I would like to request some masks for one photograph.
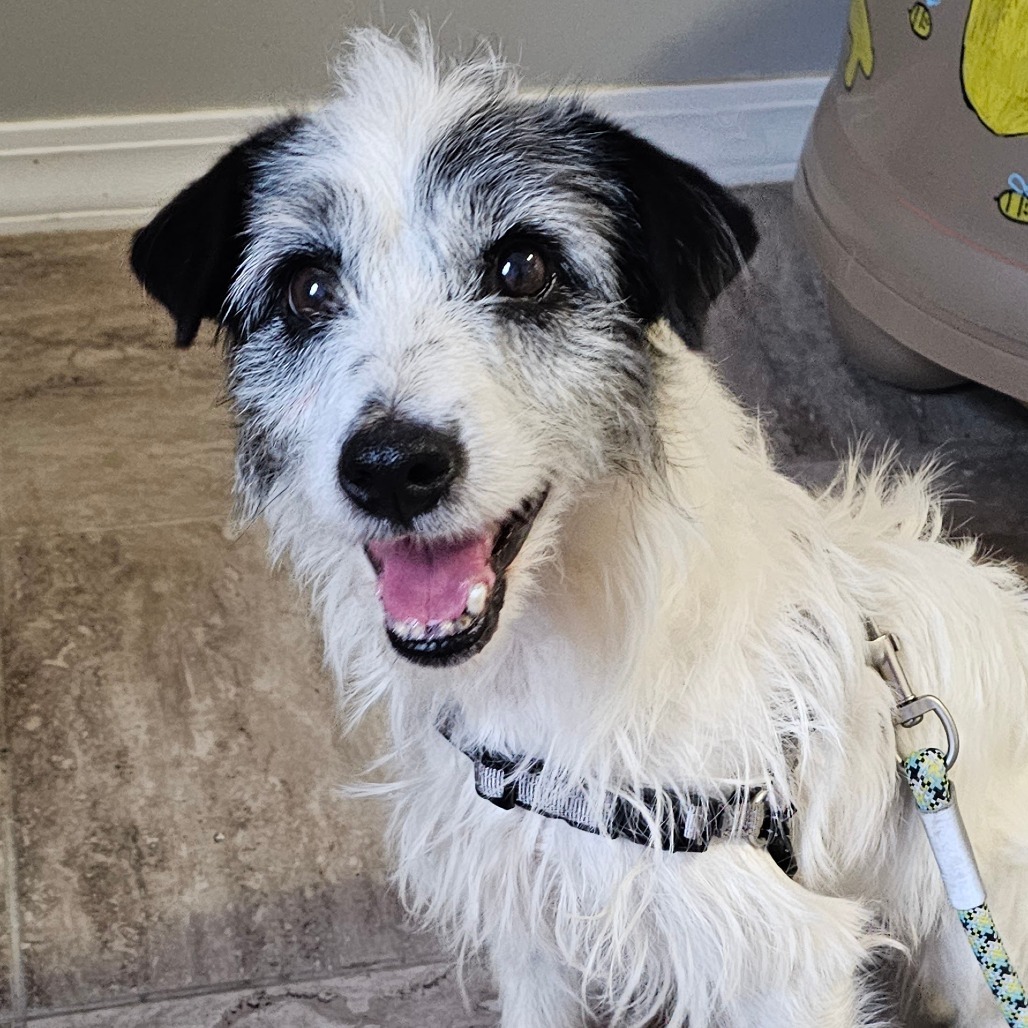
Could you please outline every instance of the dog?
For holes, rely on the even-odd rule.
[[[374,706],[389,713],[388,833],[399,891],[411,910],[463,954],[485,951],[499,987],[503,1028],[567,1028],[589,1024],[840,1028],[894,1023],[876,969],[894,959],[907,967],[902,1003],[961,1028],[1003,1024],[946,898],[896,757],[942,735],[931,717],[916,731],[894,728],[895,692],[868,660],[869,624],[897,637],[910,682],[948,703],[964,741],[954,776],[997,920],[1016,964],[1028,962],[1028,596],[1011,567],[979,559],[972,541],[947,542],[934,472],[852,460],[824,495],[812,495],[777,472],[757,422],[728,395],[698,348],[708,306],[744,267],[759,241],[750,211],[704,174],[599,115],[574,94],[523,95],[515,71],[489,52],[445,60],[423,31],[406,43],[367,29],[353,38],[336,97],[322,109],[281,120],[238,145],[137,232],[130,261],[145,289],[171,313],[182,346],[211,318],[226,339],[228,390],[238,420],[237,489],[243,519],[266,518],[275,556],[285,555],[313,598],[342,703],[355,721]]]

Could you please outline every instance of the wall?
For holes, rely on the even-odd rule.
[[[292,104],[321,95],[328,87],[330,61],[348,27],[369,22],[387,27],[406,24],[411,0],[65,0],[4,0],[0,44],[0,121]],[[424,0],[416,5],[446,43],[486,37],[502,41],[505,51],[523,62],[531,81],[656,84],[752,77],[776,77],[824,73],[833,66],[845,31],[847,0],[508,0]]]

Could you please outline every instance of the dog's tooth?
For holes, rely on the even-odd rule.
[[[398,620],[390,621],[388,626],[391,632],[404,640],[415,641],[425,638],[426,627],[424,624],[414,619],[400,619]]]
[[[462,632],[469,628],[475,619],[469,614],[463,614],[456,622],[457,630]]]
[[[467,612],[474,617],[481,615],[485,609],[488,595],[488,586],[484,583],[479,582],[469,592],[466,608]]]
[[[456,623],[452,620],[446,620],[438,623],[435,627],[435,635],[438,637],[445,637],[453,634],[456,628]]]

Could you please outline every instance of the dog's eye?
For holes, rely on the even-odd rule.
[[[288,285],[287,298],[289,309],[295,315],[306,320],[314,320],[337,312],[342,307],[338,282],[332,274],[316,267],[303,267],[292,274]]]
[[[549,286],[554,277],[546,255],[541,247],[524,243],[501,250],[497,255],[494,270],[497,291],[502,295],[515,298],[524,298],[537,296]]]

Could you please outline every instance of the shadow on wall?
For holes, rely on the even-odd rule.
[[[683,82],[748,77],[807,75],[817,73],[812,67],[812,54],[833,54],[839,52],[845,33],[849,0],[781,0],[771,4],[764,0],[723,0],[702,5],[688,31],[668,38],[633,67],[632,77],[640,81],[665,82]],[[826,65],[821,71],[827,72],[832,69]]]

